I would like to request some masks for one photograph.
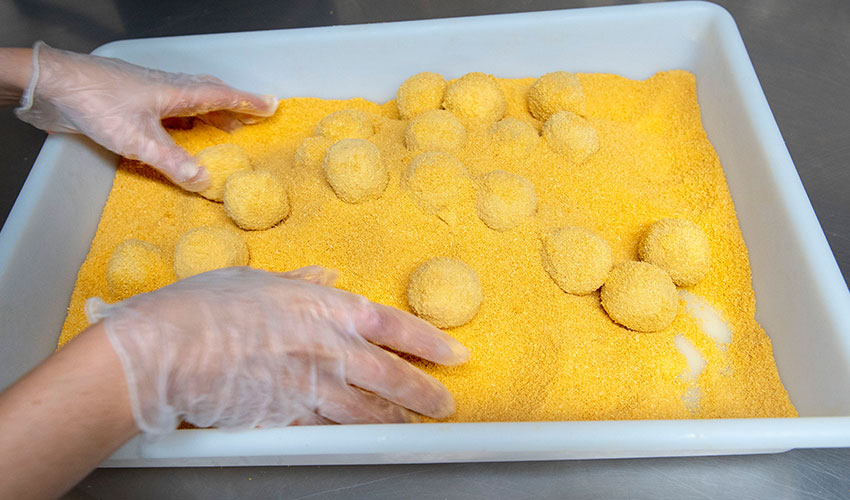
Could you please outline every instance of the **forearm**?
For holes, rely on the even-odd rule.
[[[33,66],[32,61],[32,49],[16,48],[0,48],[0,107],[17,105],[20,100],[24,90],[29,83],[32,73]]]
[[[4,478],[0,483],[0,498],[44,498],[57,497],[71,487],[130,438],[138,433],[132,414],[126,383],[119,359],[100,325],[95,325],[49,358],[0,395],[0,465]]]

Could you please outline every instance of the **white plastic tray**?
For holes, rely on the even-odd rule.
[[[117,452],[105,466],[392,463],[668,456],[775,452],[797,447],[850,446],[850,296],[787,152],[734,23],[726,11],[709,3],[685,2],[398,23],[123,41],[105,45],[94,52],[172,71],[212,73],[239,87],[281,96],[364,97],[378,101],[389,100],[406,76],[428,69],[453,78],[469,71],[484,71],[503,77],[536,76],[557,69],[585,72],[609,72],[642,79],[662,70],[680,68],[696,73],[704,126],[722,161],[750,254],[758,320],[772,338],[779,373],[802,418],[778,419],[387,425],[286,428],[237,432],[209,430],[180,431],[153,444],[137,438]],[[116,158],[82,138],[51,136],[47,141],[0,236],[0,387],[6,386],[53,350],[80,264],[85,258],[112,181]]]

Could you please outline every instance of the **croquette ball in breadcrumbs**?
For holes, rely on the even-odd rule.
[[[374,130],[372,120],[369,115],[362,111],[353,109],[345,109],[330,114],[321,119],[317,125],[315,131],[315,136],[322,136],[337,141],[348,138],[352,138],[367,139],[374,135]]]
[[[452,153],[459,151],[465,144],[467,137],[466,129],[460,121],[451,113],[445,110],[431,110],[423,113],[411,120],[405,131],[405,144],[409,150],[418,151],[440,151]]]
[[[600,236],[591,230],[581,227],[566,227],[555,230],[543,238],[543,265],[545,269],[558,286],[566,292],[577,295],[583,295],[591,293],[601,287],[610,272],[613,265],[613,252],[608,243]]]
[[[198,227],[190,230],[179,239],[176,245],[174,253],[174,270],[179,280],[198,274],[220,268],[247,265],[249,260],[249,251],[246,243],[237,229],[210,227]]]
[[[445,93],[447,84],[442,75],[430,72],[422,72],[412,76],[402,83],[397,92],[397,98],[396,102],[400,117],[405,120],[411,119],[426,111],[440,109]]]
[[[106,276],[107,287],[112,297],[117,300],[122,300],[134,295],[152,291],[172,283],[176,278],[170,262],[159,247],[151,243],[134,239],[126,239],[116,246],[107,263]]]
[[[657,221],[650,226],[639,245],[639,253],[641,260],[656,265],[667,271],[676,285],[686,287],[694,285],[702,279],[708,272],[711,264],[711,252],[708,239],[704,231],[697,225],[691,221],[680,219],[668,218]]]
[[[286,189],[283,183],[270,172],[262,170],[240,172],[233,174],[227,182],[223,201],[226,214],[241,228],[247,230],[264,230],[276,225],[289,215],[290,205]]]
[[[454,114],[463,122],[469,124],[481,123],[488,124],[501,119],[505,114],[507,108],[506,99],[503,91],[493,76],[478,71],[466,74],[448,85],[443,102],[443,107]]]
[[[506,231],[514,228],[535,214],[537,207],[537,199],[533,184],[527,178],[501,170],[496,170],[486,174],[481,178],[476,200],[477,211],[480,219],[489,227],[498,231]]]
[[[643,332],[654,332],[665,328],[673,322],[678,310],[679,300],[675,285],[669,275],[662,268],[643,262],[627,261],[619,264],[612,269],[601,289],[600,297],[602,305],[612,320],[632,330]]]
[[[349,203],[358,203],[371,199],[381,197],[388,183],[388,172],[377,147],[369,141],[362,139],[343,139],[329,148],[324,158],[323,165],[325,176],[329,184],[340,199]]]
[[[490,141],[495,155],[507,161],[516,162],[523,160],[528,154],[532,152],[539,139],[539,134],[531,125],[519,119],[509,117],[501,120],[493,124],[490,129]]]
[[[413,200],[426,211],[438,214],[445,210],[456,206],[466,199],[471,199],[474,195],[474,191],[466,169],[458,159],[449,153],[430,151],[416,155],[402,177],[402,187],[407,190]]]
[[[585,114],[585,97],[580,83],[575,74],[563,70],[542,75],[529,89],[528,98],[528,104],[529,110],[534,117],[542,121],[546,121],[555,113],[559,111],[569,111],[581,115]]]
[[[560,111],[553,114],[546,122],[543,127],[543,136],[550,148],[556,152],[564,155],[575,164],[580,164],[599,149],[599,140],[597,132],[586,119],[569,111]]]
[[[420,317],[440,328],[449,328],[462,325],[470,321],[479,310],[482,300],[482,292],[480,282],[475,270],[460,260],[446,257],[437,257],[429,260],[418,267],[411,275],[408,287],[408,302],[412,310]]]
[[[199,193],[205,198],[219,202],[223,200],[225,185],[230,175],[243,170],[248,170],[252,168],[248,155],[243,148],[235,144],[226,143],[208,147],[200,151],[196,156],[197,163],[209,172],[210,186]]]

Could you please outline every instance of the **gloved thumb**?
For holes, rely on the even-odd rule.
[[[162,127],[158,120],[153,120],[139,139],[138,150],[134,155],[131,151],[120,152],[126,156],[133,157],[152,166],[163,174],[176,184],[189,191],[198,192],[208,188],[210,184],[210,179],[208,171],[200,166],[191,155],[175,143],[171,137]]]

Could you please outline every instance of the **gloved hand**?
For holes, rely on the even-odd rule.
[[[138,295],[110,306],[98,298],[87,301],[86,310],[90,323],[103,319],[106,332],[121,361],[128,384],[135,421],[142,432],[156,435],[174,430],[181,418],[199,427],[248,428],[259,426],[283,426],[292,423],[367,423],[416,421],[413,411],[435,418],[445,418],[455,410],[452,396],[441,383],[377,344],[446,365],[462,364],[468,357],[468,350],[448,335],[412,315],[329,286],[335,279],[335,272],[314,266],[287,273],[272,273],[245,267],[220,269],[191,277],[150,293]]]
[[[209,186],[209,175],[185,150],[177,146],[161,124],[162,118],[180,116],[203,115],[208,123],[229,130],[244,122],[249,122],[252,115],[263,117],[273,115],[278,101],[272,96],[259,96],[234,89],[212,76],[171,73],[145,68],[117,59],[80,54],[51,48],[42,42],[36,42],[33,51],[34,66],[31,81],[21,100],[21,106],[14,111],[20,119],[46,131],[81,133],[119,155],[148,163],[177,184],[190,191],[200,191]]]

